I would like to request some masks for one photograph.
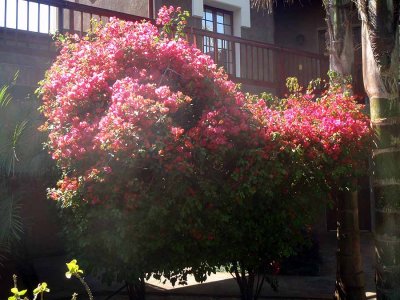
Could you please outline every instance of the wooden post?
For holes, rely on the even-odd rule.
[[[284,64],[285,64],[282,51],[276,51],[277,56],[275,61],[276,65],[276,72],[277,76],[275,77],[276,85],[278,90],[277,91],[278,96],[283,96],[285,88],[285,69]]]
[[[150,19],[154,19],[154,3],[153,1],[155,0],[148,0],[148,16]]]
[[[64,31],[64,18],[63,9],[64,8],[60,7],[58,9],[58,31],[61,33],[65,32]]]

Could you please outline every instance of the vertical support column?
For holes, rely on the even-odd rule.
[[[58,32],[63,33],[64,31],[64,18],[63,9],[62,7],[58,7]]]
[[[227,42],[231,44],[230,45],[232,50],[232,70],[231,75],[235,77],[239,77],[237,76],[236,65],[236,43],[234,42]]]
[[[213,56],[214,62],[217,66],[218,64],[218,40],[217,38],[213,38],[214,44],[214,51],[213,55],[214,54]],[[214,26],[216,26],[215,24]]]
[[[234,43],[233,52],[234,50],[234,62],[233,62],[235,66],[235,71],[234,71],[237,78],[241,78],[241,44],[239,43]]]
[[[148,16],[150,19],[154,19],[154,0],[148,0]]]
[[[276,60],[275,58],[276,72],[277,75],[274,79],[277,88],[277,92],[278,96],[283,96],[285,88],[285,69],[284,64],[285,64],[282,51],[276,51]]]
[[[74,18],[75,11],[71,9],[69,11],[69,27],[70,33],[74,33],[75,29]]]

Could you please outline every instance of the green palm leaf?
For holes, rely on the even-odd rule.
[[[6,260],[7,256],[12,253],[13,245],[21,240],[24,229],[23,228],[23,221],[21,216],[21,212],[22,206],[20,200],[15,198],[12,194],[7,196],[0,199],[0,262],[0,266]],[[0,190],[4,196],[7,193],[4,187],[0,189]]]
[[[9,87],[8,85],[4,85],[4,86],[0,88],[0,107],[3,108],[7,106],[10,102],[12,98],[9,92]]]
[[[13,240],[19,241],[23,232],[23,224],[21,214],[21,205],[20,200],[16,199],[12,194],[7,197],[2,199],[0,203],[0,219],[2,220],[0,224],[0,245],[11,245]]]

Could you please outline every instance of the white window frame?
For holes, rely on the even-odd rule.
[[[192,0],[192,16],[202,18],[204,10],[204,5],[214,7],[233,12],[233,32],[234,36],[241,37],[241,27],[251,27],[250,12],[250,0]],[[235,55],[236,71],[236,77],[240,77],[240,55]],[[235,49],[236,54],[240,54],[240,45],[236,42]]]

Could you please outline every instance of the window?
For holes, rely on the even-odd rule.
[[[46,4],[39,4],[34,2],[19,0],[0,0],[0,27],[4,27],[9,28],[44,33],[55,33],[57,22],[57,8]]]
[[[234,74],[233,65],[233,51],[232,42],[226,39],[209,36],[204,36],[203,41],[203,52],[211,56],[217,64],[224,67],[229,74]],[[204,9],[202,21],[202,29],[205,30],[220,34],[229,35],[233,35],[233,13],[228,11],[207,6],[204,6]]]
[[[204,9],[202,24],[203,29],[210,31],[216,32],[222,34],[233,35],[232,24],[232,17],[233,13],[225,10],[213,8],[214,7],[205,6]]]

